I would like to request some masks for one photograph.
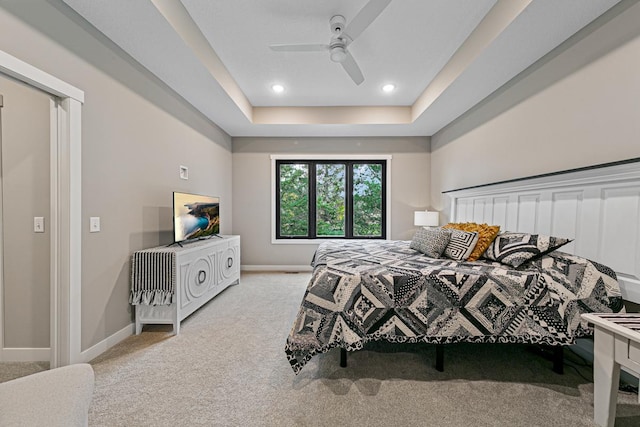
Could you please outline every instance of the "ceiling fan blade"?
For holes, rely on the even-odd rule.
[[[277,44],[269,46],[271,50],[275,51],[296,52],[306,52],[321,51],[325,51],[329,49],[329,45],[323,44]]]
[[[346,27],[343,33],[347,35],[352,41],[356,39],[382,12],[389,4],[392,0],[370,0],[357,14]]]
[[[353,56],[349,52],[345,50],[346,58],[341,63],[344,69],[349,75],[356,84],[356,85],[360,85],[364,81],[364,77],[362,73]]]

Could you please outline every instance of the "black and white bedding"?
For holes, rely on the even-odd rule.
[[[576,338],[592,335],[592,331],[579,315],[588,312],[618,312],[624,308],[616,276],[610,268],[577,256],[555,251],[532,260],[516,268],[486,260],[467,262],[430,258],[410,248],[410,241],[383,241],[341,240],[322,242],[314,256],[312,277],[284,349],[294,371],[298,373],[313,356],[337,347],[351,351],[362,349],[366,342],[382,340],[395,343],[444,343],[467,342],[537,343],[552,345],[574,344]]]

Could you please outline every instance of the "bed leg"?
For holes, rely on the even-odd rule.
[[[347,367],[347,353],[346,349],[342,348],[340,348],[340,367],[344,368]]]
[[[436,344],[436,366],[435,366],[437,371],[442,372],[444,371],[444,345],[442,344]]]
[[[564,368],[564,351],[563,353],[564,346],[560,345],[555,345],[557,346],[553,346],[553,371],[558,374],[564,374],[563,366]]]

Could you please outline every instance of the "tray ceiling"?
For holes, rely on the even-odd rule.
[[[428,0],[393,0],[371,24],[348,47],[366,79],[358,86],[352,81],[339,64],[331,61],[328,52],[277,52],[270,49],[269,44],[328,43],[331,38],[330,17],[344,15],[348,24],[369,1],[257,0],[214,1],[204,0],[62,0],[72,9],[229,134],[235,136],[417,136],[432,135],[465,112],[616,4],[620,0]],[[397,87],[391,94],[380,89],[389,82]],[[271,88],[276,83],[285,86],[282,93],[274,93]]]

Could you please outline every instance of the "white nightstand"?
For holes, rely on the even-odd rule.
[[[614,426],[621,365],[640,378],[640,313],[630,314],[623,313],[619,314],[605,313],[601,314],[583,314],[581,317],[594,325],[594,422],[600,426]]]

